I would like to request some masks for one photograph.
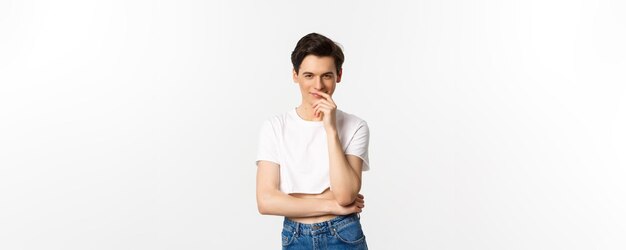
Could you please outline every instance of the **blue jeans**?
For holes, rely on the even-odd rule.
[[[360,221],[360,215],[356,213],[347,215],[341,215],[329,220],[323,222],[308,224],[298,222],[291,220],[286,217],[284,219],[282,233],[282,250],[337,250],[344,249],[367,250],[367,245]]]

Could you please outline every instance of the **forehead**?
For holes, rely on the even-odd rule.
[[[328,72],[332,72],[336,73],[334,58],[330,56],[324,56],[320,57],[315,55],[307,55],[303,60],[300,66],[300,72],[310,72],[320,74]]]

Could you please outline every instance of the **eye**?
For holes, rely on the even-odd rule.
[[[327,79],[331,79],[331,75],[324,75],[324,78]]]
[[[305,78],[311,78],[313,76],[311,75],[305,75]]]

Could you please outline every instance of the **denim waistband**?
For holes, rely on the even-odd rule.
[[[283,229],[293,233],[293,234],[308,235],[316,235],[331,232],[332,228],[337,228],[344,224],[359,220],[361,216],[357,213],[353,213],[346,215],[340,215],[332,219],[326,221],[315,223],[310,224],[297,222],[285,217],[283,223]]]

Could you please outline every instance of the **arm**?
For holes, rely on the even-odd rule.
[[[345,155],[344,151],[343,151],[337,131],[335,129],[327,130],[327,139],[329,151],[330,169],[330,176],[331,188],[339,205],[346,206],[354,202],[361,188],[362,159],[356,156],[350,155]]]
[[[323,115],[324,126],[326,131],[329,154],[329,165],[330,185],[332,190],[339,205],[346,206],[358,199],[361,186],[361,175],[363,164],[362,160],[358,156],[346,155],[342,148],[337,130],[336,121],[336,114],[337,106],[331,96],[325,92],[314,90],[315,93],[323,97],[323,98],[314,102],[313,106],[315,116]],[[369,131],[365,122],[363,121],[360,128],[356,132],[360,133],[355,147],[362,149],[367,148],[369,137]]]
[[[279,187],[280,179],[279,164],[268,161],[259,161],[257,167],[256,194],[258,210],[260,214],[267,215],[280,215],[290,217],[306,217],[330,214],[336,212],[335,206],[337,206],[337,202],[329,199],[311,199],[299,198],[288,195],[280,191]]]

